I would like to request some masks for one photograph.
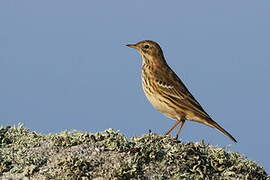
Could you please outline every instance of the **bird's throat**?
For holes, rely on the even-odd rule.
[[[146,56],[142,54],[141,57],[142,55],[142,61],[143,59],[142,65],[146,65],[153,68],[153,69],[162,67],[163,66],[167,63],[166,62],[163,58],[159,57],[150,56]]]

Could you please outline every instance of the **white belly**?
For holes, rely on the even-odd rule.
[[[179,119],[178,114],[174,108],[170,106],[166,105],[168,104],[164,102],[164,98],[162,97],[160,97],[162,96],[158,94],[154,95],[156,96],[150,95],[146,92],[145,88],[143,88],[145,95],[150,102],[155,108],[166,116],[173,119]]]

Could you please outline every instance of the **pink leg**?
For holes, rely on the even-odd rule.
[[[181,131],[183,126],[184,126],[185,122],[186,121],[182,119],[180,122],[182,123],[179,125],[179,128],[176,134],[175,140],[176,139],[178,139],[178,137]]]
[[[176,120],[176,123],[169,129],[165,132],[165,135],[168,135],[170,132],[171,134],[171,132],[178,124],[182,122],[183,121],[180,121]]]

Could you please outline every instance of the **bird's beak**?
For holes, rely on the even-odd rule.
[[[135,45],[137,44],[127,44],[126,46],[136,49],[137,49],[139,48]]]

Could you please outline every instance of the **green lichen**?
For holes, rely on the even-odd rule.
[[[23,179],[27,178],[32,179],[94,179],[98,180],[107,179],[209,179],[241,179],[254,180],[258,179],[262,180],[270,178],[264,170],[254,162],[247,159],[241,154],[233,152],[229,152],[223,148],[207,145],[202,142],[186,143],[174,140],[168,136],[157,135],[152,133],[147,134],[141,137],[134,137],[128,140],[118,132],[111,129],[96,134],[76,131],[65,131],[58,134],[54,134],[44,135],[32,132],[20,125],[15,127],[8,126],[4,127],[0,127],[0,179]]]

